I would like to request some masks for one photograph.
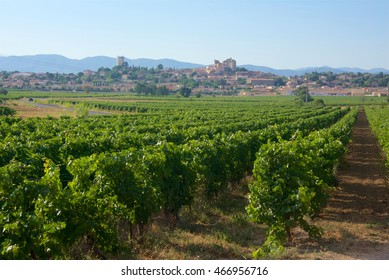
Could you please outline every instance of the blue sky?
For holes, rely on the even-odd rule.
[[[64,1],[53,0],[0,0],[2,26],[0,30],[0,55],[60,54],[72,58],[78,59],[90,56],[103,55],[114,57],[121,55],[130,58],[171,58],[183,61],[205,64],[212,64],[214,59],[223,60],[230,57],[236,58],[238,64],[251,64],[267,66],[275,68],[298,68],[310,66],[359,67],[368,69],[376,67],[389,68],[389,0],[240,0],[236,1],[222,0],[71,0]]]

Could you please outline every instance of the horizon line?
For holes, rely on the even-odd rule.
[[[129,60],[152,60],[156,61],[161,60],[172,60],[178,62],[184,63],[195,64],[206,67],[214,63],[206,64],[196,62],[184,61],[173,58],[163,57],[165,58],[149,58],[145,57],[131,58],[127,57],[124,55],[117,55],[116,57],[107,55],[99,55],[87,56],[80,58],[73,58],[62,54],[52,53],[39,53],[37,54],[13,55],[8,55],[0,54],[0,57],[7,58],[17,57],[36,56],[58,56],[63,57],[67,59],[80,61],[86,59],[90,58],[103,57],[114,59],[118,57],[123,56]],[[372,68],[364,68],[357,66],[340,66],[338,67],[326,65],[318,66],[306,66],[295,68],[290,68],[278,67],[276,68],[271,66],[252,64],[254,63],[245,63],[243,64],[237,64],[237,66],[246,66],[263,67],[270,68],[274,70],[292,70],[296,71],[301,70],[305,70],[311,68],[331,68],[337,70],[347,69],[351,70],[354,69],[358,69],[367,71],[376,70],[380,70],[389,71],[389,68],[377,66]]]

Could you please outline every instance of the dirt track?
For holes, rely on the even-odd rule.
[[[385,158],[375,136],[370,129],[368,121],[364,111],[360,111],[352,135],[352,141],[349,145],[344,161],[339,168],[336,176],[339,183],[338,189],[332,194],[328,205],[324,210],[316,224],[324,228],[325,232],[322,240],[317,243],[303,244],[299,242],[307,242],[306,238],[301,238],[296,244],[300,253],[306,254],[301,258],[330,259],[384,259],[389,260],[389,190]]]
[[[364,112],[360,112],[352,136],[352,142],[349,146],[349,151],[346,156],[345,163],[339,171],[337,176],[342,190],[334,194],[330,206],[340,210],[332,214],[336,216],[335,217],[352,222],[365,223],[373,220],[377,222],[388,218],[388,207],[389,203],[388,199],[389,191],[387,184],[386,170],[385,165],[385,158],[375,136],[371,131],[366,116]]]
[[[364,111],[360,111],[354,128],[352,134],[352,141],[349,146],[345,161],[338,170],[337,177],[340,189],[333,194],[329,204],[324,213],[323,218],[328,221],[332,221],[338,223],[339,228],[335,228],[333,233],[329,232],[327,236],[336,233],[340,234],[339,247],[330,246],[333,251],[338,253],[340,258],[344,257],[354,259],[389,259],[389,191],[387,174],[387,170],[385,166],[385,157],[379,145],[375,136],[370,129],[366,115]]]

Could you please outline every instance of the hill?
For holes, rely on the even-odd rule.
[[[103,56],[97,56],[80,59],[72,59],[56,54],[41,54],[39,55],[14,56],[0,57],[0,71],[38,72],[61,73],[77,73],[86,70],[96,70],[101,67],[107,67],[112,68],[116,63],[116,59],[111,57]],[[373,74],[381,72],[389,74],[389,70],[381,68],[376,68],[368,70],[357,68],[333,68],[328,66],[318,67],[311,67],[292,70],[293,69],[274,69],[269,67],[246,64],[248,65],[239,65],[251,71],[259,71],[284,76],[290,76],[301,75],[312,72],[332,72],[338,74],[348,72],[372,73]],[[179,69],[190,69],[194,68],[205,67],[206,65],[197,64],[188,62],[183,62],[172,59],[151,59],[143,58],[133,59],[125,58],[125,61],[131,66],[138,66],[151,68],[156,67],[161,64],[165,67]]]
[[[72,59],[59,55],[51,54],[49,55],[34,55],[18,56],[0,57],[0,71],[38,72],[63,73],[76,73],[81,72],[84,70],[96,70],[101,67],[107,67],[112,68],[116,63],[116,59],[111,57],[103,56],[88,57],[79,60],[77,59]],[[171,59],[147,59],[143,58],[135,59],[130,59],[126,58],[125,60],[130,66],[155,67],[160,64],[164,65],[164,67],[174,68],[178,69],[203,67],[203,65],[185,62],[182,62]]]
[[[317,67],[309,67],[292,70],[290,69],[275,69],[263,66],[258,66],[247,64],[249,65],[240,65],[250,71],[259,71],[267,73],[271,73],[276,75],[285,76],[296,76],[303,75],[307,73],[316,72],[332,72],[336,74],[349,73],[349,72],[358,73],[358,72],[363,73],[367,73],[376,74],[382,72],[389,75],[389,70],[382,68],[376,68],[368,70],[363,69],[359,68],[349,68],[345,67],[341,68],[335,68],[327,66]]]

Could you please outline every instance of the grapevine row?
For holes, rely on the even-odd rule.
[[[326,203],[328,198],[329,187],[333,182],[334,168],[343,155],[350,138],[351,130],[354,125],[358,109],[353,109],[349,114],[331,127],[312,132],[305,137],[299,133],[295,134],[290,141],[286,140],[271,142],[261,146],[256,158],[253,171],[254,181],[250,186],[250,203],[246,210],[253,221],[266,224],[268,228],[266,242],[254,253],[254,257],[261,257],[283,250],[285,241],[293,239],[293,228],[299,226],[313,236],[320,236],[321,230],[308,222],[307,217],[311,218],[317,215]]]
[[[252,169],[256,151],[269,140],[288,139],[298,130],[305,135],[315,129],[327,127],[340,119],[348,110],[331,110],[322,114],[315,114],[311,117],[288,123],[247,128],[243,131],[221,126],[225,131],[215,130],[215,126],[201,127],[201,134],[189,129],[181,131],[183,136],[174,141],[161,133],[137,132],[132,127],[130,132],[120,121],[128,121],[127,117],[112,117],[80,119],[36,119],[23,121],[13,118],[3,118],[1,125],[0,209],[0,222],[3,229],[0,241],[0,258],[62,258],[67,256],[69,250],[84,239],[105,254],[117,252],[120,248],[123,223],[132,228],[135,224],[140,231],[153,214],[163,210],[174,225],[181,207],[191,204],[195,195],[199,190],[207,196],[214,196],[230,182],[239,180]]]
[[[369,121],[371,127],[374,133],[377,137],[380,144],[386,156],[387,162],[388,167],[389,165],[389,107],[380,107],[374,106],[376,107],[365,107],[365,111]]]

